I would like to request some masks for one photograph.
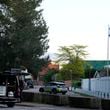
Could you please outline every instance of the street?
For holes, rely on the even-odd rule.
[[[24,90],[22,91],[27,92],[38,93],[39,92],[39,88],[42,86],[34,86],[34,88],[32,88]],[[71,91],[68,91],[66,94],[66,95],[73,96],[80,95]]]
[[[23,103],[18,103],[12,108],[8,108],[6,105],[0,104],[0,110],[92,110],[90,109],[80,108],[76,108],[65,106],[59,106],[44,104],[33,103],[27,102],[21,102]],[[31,89],[23,90],[26,92],[32,92],[36,93],[39,92],[39,86],[35,86],[35,87]],[[68,95],[79,95],[72,92],[68,91],[67,94]],[[93,109],[96,110],[98,109]]]
[[[0,104],[0,110],[91,110],[91,109],[86,109],[85,108],[83,109],[82,108],[80,109],[80,108],[71,108],[66,106],[66,107],[65,106],[54,106],[54,105],[47,105],[47,104],[37,104],[37,103],[20,103],[20,104],[16,104],[16,106],[12,108],[9,108],[5,105]],[[96,110],[95,108],[94,110]],[[93,109],[92,109],[93,110]]]

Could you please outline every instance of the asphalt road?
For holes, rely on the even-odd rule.
[[[13,108],[9,108],[5,105],[0,104],[0,110],[90,110],[92,109],[87,109],[83,108],[85,109],[79,108],[75,108],[71,107],[73,108],[66,106],[58,106],[45,104],[31,103],[25,102],[21,102],[23,103],[17,103]],[[32,89],[28,89],[23,91],[30,92],[35,92],[33,93],[39,92],[39,86],[36,86]],[[69,91],[68,93],[67,91],[67,95],[79,95],[74,93],[70,91]],[[93,109],[96,110],[98,109]]]
[[[39,91],[40,86],[34,86],[34,88],[32,88],[24,90],[23,91],[27,92],[38,93]],[[71,91],[69,91],[65,94],[70,96],[74,96],[78,95],[78,96],[80,95]]]
[[[12,108],[9,108],[5,105],[0,104],[0,110],[91,110],[91,109],[87,109],[83,108],[85,109],[77,108],[73,108],[62,106],[57,106],[44,104],[30,103],[19,103],[21,104],[16,104],[16,106]],[[96,110],[95,108],[94,110]],[[94,109],[92,109],[92,110],[93,110]]]

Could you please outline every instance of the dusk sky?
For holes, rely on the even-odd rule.
[[[44,9],[43,14],[45,20],[47,24],[48,27],[49,25],[49,33],[48,37],[50,40],[49,44],[50,48],[49,47],[48,53],[54,55],[52,54],[56,53],[59,46],[67,46],[75,44],[84,45],[88,46],[87,49],[86,49],[89,54],[86,59],[97,60],[106,60],[107,58],[107,44],[108,30],[108,26],[110,23],[110,0],[43,0],[41,9]]]

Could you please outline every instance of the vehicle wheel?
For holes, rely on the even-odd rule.
[[[55,88],[51,91],[55,94],[57,93],[57,90]]]
[[[14,107],[15,105],[15,103],[7,103],[7,106],[10,107]]]
[[[45,89],[41,88],[40,87],[39,92],[44,92],[44,90]]]

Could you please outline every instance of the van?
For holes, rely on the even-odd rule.
[[[21,102],[21,98],[22,92],[20,88],[20,86],[19,75],[13,74],[10,72],[3,72],[5,73],[1,73],[0,76],[0,103],[3,104],[7,104],[8,107],[12,107],[16,104],[14,103]]]

